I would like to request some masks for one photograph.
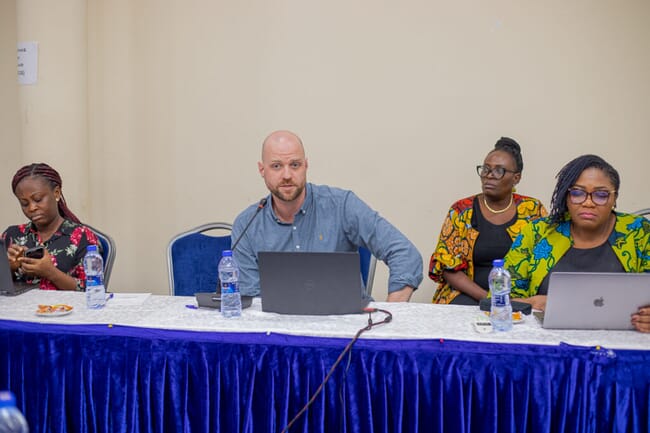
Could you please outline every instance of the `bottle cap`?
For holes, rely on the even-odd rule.
[[[503,267],[504,265],[504,259],[494,259],[493,262],[493,267]]]
[[[14,394],[10,391],[0,391],[0,408],[7,407],[15,407],[16,405],[16,400]]]
[[[231,257],[232,255],[232,251],[230,250],[223,250],[222,253],[222,257]]]
[[[91,252],[95,251],[96,253],[97,249],[97,246],[95,245],[88,245],[87,248],[87,252]]]

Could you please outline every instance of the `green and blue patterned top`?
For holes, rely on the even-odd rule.
[[[548,218],[542,218],[531,222],[522,228],[505,258],[506,266],[512,276],[512,298],[526,298],[536,295],[541,284],[545,277],[560,259],[573,245],[573,241],[570,231],[570,221],[567,213],[566,219],[559,224],[551,224]],[[620,261],[625,271],[639,273],[650,272],[650,221],[641,216],[614,212],[616,216],[616,222],[608,242],[616,256]]]

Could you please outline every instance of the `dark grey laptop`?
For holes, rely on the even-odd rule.
[[[357,252],[258,252],[258,259],[262,306],[262,311],[301,315],[331,315],[361,313],[371,299],[365,295],[360,272],[360,260]]]
[[[0,296],[15,296],[38,287],[37,285],[30,284],[23,282],[17,282],[13,281],[7,255],[7,253],[4,241],[0,238]]]
[[[631,315],[637,311],[640,306],[650,305],[650,273],[591,273],[569,272],[554,272],[550,276],[547,301],[542,324],[543,328],[570,329],[602,329],[611,330],[634,329],[631,325]]]

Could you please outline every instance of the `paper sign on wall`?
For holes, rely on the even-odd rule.
[[[38,59],[38,42],[18,42],[17,47],[17,61],[18,83],[22,85],[29,85],[37,83]]]

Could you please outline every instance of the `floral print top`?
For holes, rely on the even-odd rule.
[[[46,248],[51,256],[53,263],[58,269],[74,278],[77,282],[77,290],[85,291],[85,273],[83,267],[83,259],[88,245],[98,245],[98,249],[102,249],[92,229],[65,219],[49,240],[43,242],[35,226],[31,223],[8,227],[2,235],[7,247],[12,244],[22,245],[30,248],[35,246],[42,245]],[[38,284],[41,290],[57,290],[57,288],[51,281],[37,277],[31,277],[16,275],[17,280],[26,281],[31,284]]]
[[[512,280],[512,297],[526,298],[536,295],[541,284],[545,277],[565,253],[571,248],[573,241],[570,232],[570,221],[568,212],[564,221],[559,224],[553,224],[546,218],[535,221],[522,228],[520,235],[516,238],[510,250],[505,259],[505,267],[509,270]],[[616,218],[614,229],[608,239],[608,243],[621,263],[626,272],[650,272],[650,221],[641,216],[627,214],[615,212]]]
[[[429,277],[440,285],[434,294],[432,302],[444,304],[450,303],[460,292],[452,288],[443,277],[443,270],[464,271],[470,279],[474,278],[473,252],[475,243],[479,233],[472,223],[474,198],[478,197],[476,195],[459,200],[451,206],[443,224],[436,248],[431,257],[429,272]],[[534,198],[513,193],[513,200],[517,210],[517,218],[513,224],[506,229],[513,241],[521,230],[529,221],[547,215],[546,210],[540,201]]]

